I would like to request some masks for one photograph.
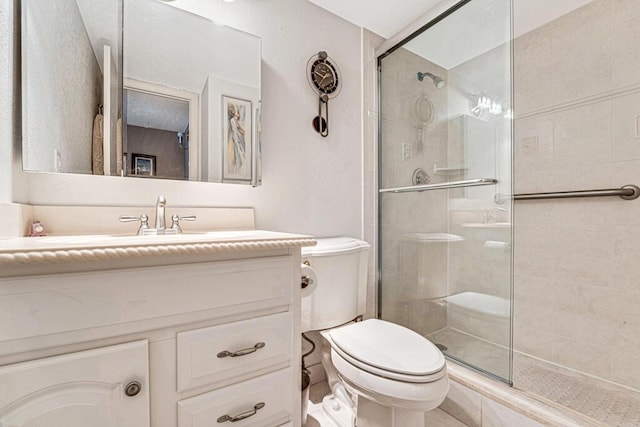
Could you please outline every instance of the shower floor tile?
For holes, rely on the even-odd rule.
[[[514,359],[514,388],[534,393],[544,399],[561,405],[588,416],[609,426],[640,427],[640,393],[594,378],[583,375],[515,352]]]
[[[509,349],[449,327],[447,327],[434,333],[425,336],[435,344],[446,347],[443,353],[453,358],[464,362],[506,380],[510,378],[509,372],[510,370]]]

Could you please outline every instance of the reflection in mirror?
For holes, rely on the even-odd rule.
[[[215,23],[210,20],[156,0],[126,0],[124,6],[124,86],[128,93],[133,89],[155,96],[156,101],[139,105],[138,117],[142,115],[156,124],[153,128],[173,132],[171,151],[183,150],[168,163],[169,159],[157,157],[157,177],[177,179],[175,164],[182,163],[182,179],[253,184],[258,183],[257,168],[258,159],[253,155],[257,141],[256,115],[260,99],[260,38]],[[187,121],[169,127],[169,123],[178,116],[165,107],[169,100],[178,100],[187,105]],[[127,137],[123,148],[127,161],[131,162],[131,153],[136,152],[131,137],[131,125],[136,121],[127,103],[125,118],[127,126]],[[229,115],[223,104],[228,97],[242,101],[241,120]],[[242,162],[242,174],[231,174],[226,165]],[[230,141],[228,129],[241,129],[243,138]],[[135,171],[135,165],[128,164],[127,171]],[[238,157],[238,144],[243,155]],[[182,138],[176,137],[178,133],[184,134]]]
[[[117,119],[120,114],[119,69],[120,44],[118,39],[121,4],[118,0],[58,0],[54,1],[22,0],[22,38],[23,168],[32,171],[107,174],[115,167],[115,144]]]
[[[158,0],[57,0],[53,2],[22,0],[23,90],[23,164],[24,170],[238,183],[259,185],[261,181],[260,132],[261,41],[258,37],[221,25]]]
[[[123,163],[128,166],[127,173],[139,177],[148,177],[172,179],[189,179],[189,105],[187,101],[157,95],[131,89],[125,89],[124,95],[126,124],[124,140],[127,152]],[[153,167],[145,168],[145,157],[151,159]]]

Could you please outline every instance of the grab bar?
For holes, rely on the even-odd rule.
[[[640,187],[633,185],[626,185],[618,189],[586,190],[575,191],[557,192],[538,193],[516,194],[513,197],[514,200],[530,200],[551,199],[565,198],[594,197],[618,196],[625,200],[633,200],[640,197]]]
[[[493,185],[499,182],[495,179],[487,178],[479,178],[481,179],[476,179],[460,181],[456,181],[437,183],[404,187],[400,187],[383,189],[379,189],[379,193],[397,193],[412,192],[436,190],[456,188],[459,188],[488,185]]]

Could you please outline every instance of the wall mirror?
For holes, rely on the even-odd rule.
[[[53,2],[22,0],[23,169],[29,171],[124,176],[146,178],[203,181],[259,185],[261,181],[261,38],[225,26],[157,0],[57,0]]]

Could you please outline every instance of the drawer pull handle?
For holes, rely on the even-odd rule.
[[[217,357],[219,358],[232,357],[238,357],[247,355],[253,353],[267,345],[263,342],[258,342],[252,347],[247,348],[238,350],[233,352],[227,351],[218,352]]]
[[[221,416],[217,420],[218,423],[223,423],[228,421],[233,423],[234,422],[240,421],[250,417],[256,414],[258,410],[259,410],[265,407],[265,402],[261,402],[254,405],[253,409],[246,411],[234,416],[226,415]]]

